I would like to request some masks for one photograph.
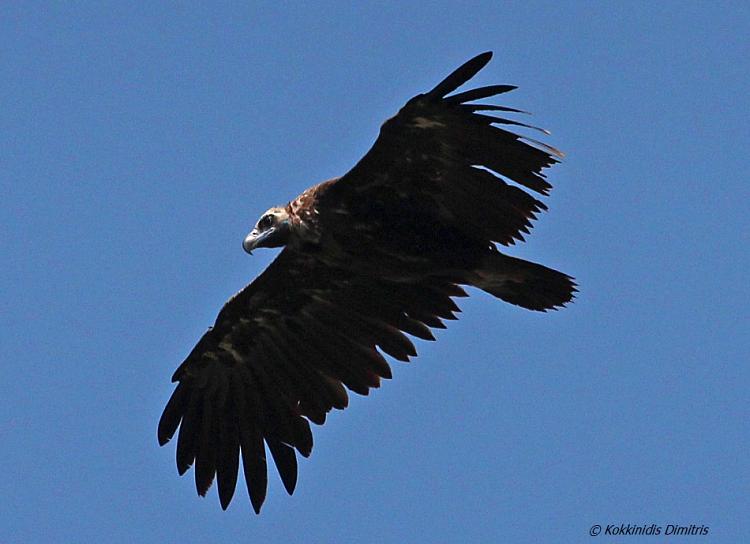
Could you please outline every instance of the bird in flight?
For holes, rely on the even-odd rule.
[[[268,209],[242,243],[248,254],[259,248],[284,248],[267,269],[225,304],[216,319],[172,377],[177,384],[158,425],[158,442],[164,446],[179,430],[176,449],[177,470],[181,476],[194,464],[196,491],[203,497],[216,478],[221,507],[226,510],[233,496],[241,463],[252,508],[259,514],[267,489],[266,445],[288,494],[293,494],[297,479],[297,454],[308,457],[314,445],[309,422],[322,425],[330,409],[347,407],[349,390],[364,396],[392,373],[383,354],[404,362],[417,354],[409,336],[434,341],[431,329],[443,327],[459,310],[452,298],[467,296],[462,286],[474,286],[507,302],[531,310],[544,311],[566,305],[577,288],[569,275],[499,252],[497,245],[507,246],[523,240],[537,214],[547,207],[529,192],[546,196],[551,188],[542,171],[562,157],[553,147],[501,127],[528,125],[495,115],[521,110],[476,102],[514,89],[513,85],[491,85],[451,95],[489,62],[492,52],[483,53],[463,64],[430,91],[410,99],[395,116],[385,122],[373,147],[347,174],[311,187],[285,205]]]

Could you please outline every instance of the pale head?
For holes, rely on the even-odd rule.
[[[243,242],[243,247],[246,252],[251,253],[255,249],[261,247],[280,247],[286,245],[289,237],[290,227],[290,219],[287,210],[283,207],[273,207],[266,211],[260,218],[251,232],[245,238]]]

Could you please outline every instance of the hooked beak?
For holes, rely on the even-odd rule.
[[[271,228],[263,232],[259,232],[257,229],[253,229],[244,239],[242,244],[243,248],[248,254],[252,254],[252,250],[260,246],[265,239],[276,229]]]

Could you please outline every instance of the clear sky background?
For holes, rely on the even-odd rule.
[[[695,542],[739,542],[747,539],[750,502],[748,217],[750,10],[747,3],[640,2],[392,3],[356,7],[335,3],[172,4],[3,2],[0,11],[1,352],[0,379],[0,542],[592,542],[588,529],[594,524],[708,524],[709,537],[690,537]],[[533,111],[533,121],[553,131],[549,141],[567,152],[567,159],[548,173],[555,189],[528,243],[511,252],[576,275],[582,290],[575,304],[562,311],[536,315],[476,292],[462,303],[462,319],[438,334],[438,343],[419,343],[420,357],[408,365],[394,363],[394,379],[366,398],[353,395],[350,407],[316,429],[313,456],[302,462],[295,497],[287,497],[273,468],[262,516],[253,515],[242,482],[228,512],[221,512],[214,488],[206,499],[196,497],[192,477],[177,477],[173,444],[158,448],[155,424],[173,388],[169,377],[230,295],[262,271],[275,252],[243,253],[240,241],[264,209],[285,202],[316,182],[344,173],[369,149],[382,122],[414,94],[427,90],[459,64],[485,49],[496,55],[474,84],[519,84],[501,103]]]

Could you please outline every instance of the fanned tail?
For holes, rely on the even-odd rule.
[[[508,256],[496,251],[488,255],[476,273],[479,278],[472,281],[475,286],[507,302],[535,311],[545,311],[564,306],[572,300],[577,289],[572,277],[557,271],[535,263]]]

